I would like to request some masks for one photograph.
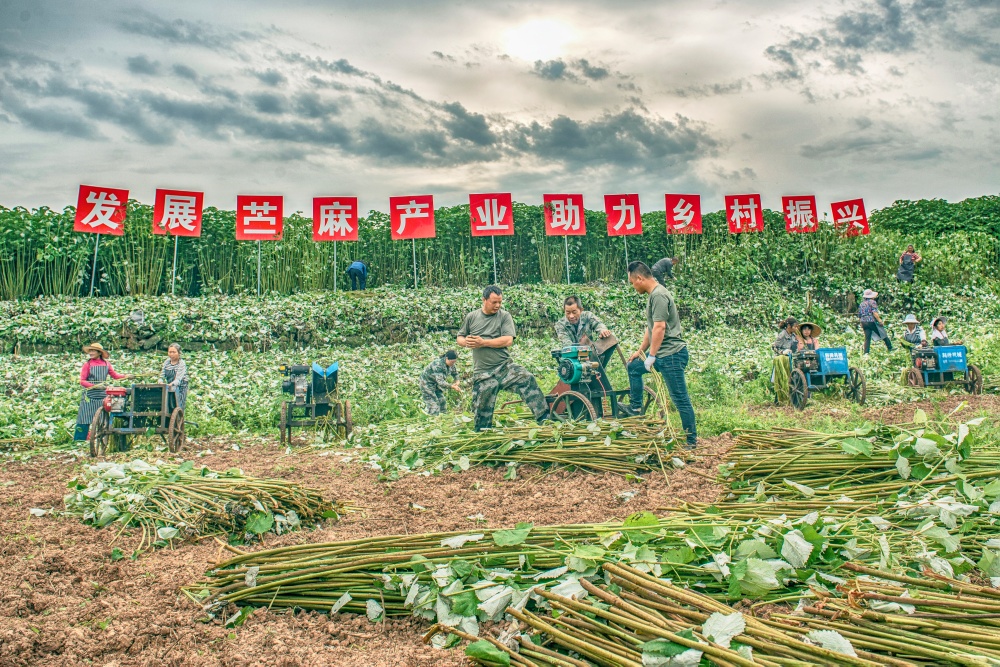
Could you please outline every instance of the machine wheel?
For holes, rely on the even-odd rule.
[[[183,449],[186,444],[186,435],[184,411],[178,407],[172,411],[167,434],[167,445],[170,452],[175,453]]]
[[[921,388],[925,387],[922,373],[919,369],[912,367],[907,370],[906,382],[909,387]]]
[[[969,393],[977,395],[982,393],[983,387],[983,377],[979,368],[974,365],[969,365],[966,372],[965,377],[966,388]]]
[[[579,392],[567,391],[555,397],[550,407],[550,416],[562,422],[579,420],[583,417],[592,422],[597,420],[595,408],[588,398]]]
[[[807,380],[804,372],[800,369],[794,369],[791,374],[790,383],[790,401],[793,407],[797,410],[803,410],[808,402],[809,394],[809,390]]]
[[[657,395],[655,390],[648,386],[644,386],[644,395],[645,393],[641,414],[645,415],[652,405],[655,409],[655,416],[661,419],[666,419],[663,409],[659,405],[657,401]]]
[[[109,415],[100,407],[94,416],[89,428],[88,439],[91,457],[95,457],[103,456],[107,453],[111,439]]]
[[[863,372],[858,367],[850,367],[847,379],[847,385],[846,389],[847,397],[860,405],[864,405],[866,398],[866,379]]]
[[[286,433],[288,418],[288,403],[282,403],[280,413],[279,430],[280,442],[281,446],[286,444]],[[290,445],[290,433],[287,437],[288,441]]]

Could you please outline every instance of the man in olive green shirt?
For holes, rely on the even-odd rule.
[[[686,435],[687,448],[693,449],[697,442],[695,415],[687,390],[684,372],[688,362],[688,351],[682,333],[679,316],[673,297],[656,279],[647,265],[641,262],[633,262],[628,266],[629,280],[636,291],[649,296],[646,311],[647,327],[640,348],[630,356],[627,366],[630,383],[630,405],[622,409],[629,414],[638,414],[641,409],[644,390],[642,375],[655,369],[662,374],[671,399],[680,416]]]
[[[508,349],[514,340],[516,333],[513,320],[509,312],[501,310],[502,293],[499,287],[491,285],[484,289],[482,307],[466,315],[458,332],[457,345],[472,349],[473,367],[472,407],[476,430],[492,427],[495,404],[498,393],[502,389],[518,394],[540,423],[549,416],[547,403],[535,379],[527,370],[511,361]]]

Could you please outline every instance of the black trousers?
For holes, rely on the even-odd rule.
[[[872,322],[870,323],[862,323],[863,330],[865,335],[864,348],[864,353],[869,354],[871,342],[873,336],[879,336],[879,326],[877,322]],[[893,350],[892,344],[890,339],[887,334],[883,340],[889,352]]]
[[[366,275],[360,269],[352,268],[347,270],[347,274],[351,281],[351,290],[358,290],[360,284],[360,290],[366,290]]]

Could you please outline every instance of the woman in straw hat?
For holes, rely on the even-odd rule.
[[[888,351],[892,352],[892,344],[886,331],[876,301],[878,294],[875,290],[866,289],[863,294],[863,300],[859,307],[858,316],[865,336],[863,352],[868,355],[872,339],[884,341]]]
[[[960,345],[964,344],[962,340],[949,341],[948,334],[946,330],[947,318],[942,316],[938,316],[931,322],[932,332],[932,345],[936,347],[939,346]]]
[[[814,351],[819,348],[818,337],[822,334],[822,329],[820,326],[810,322],[804,322],[796,326],[795,331],[798,344],[798,350],[810,350]]]
[[[115,372],[107,360],[110,356],[100,343],[95,343],[83,347],[83,351],[88,355],[88,360],[84,363],[80,375],[80,383],[84,388],[78,412],[74,434],[74,441],[82,441],[87,439],[90,425],[97,411],[103,403],[106,393],[104,387],[95,387],[95,385],[104,383],[108,377],[115,379],[127,379],[127,375]]]

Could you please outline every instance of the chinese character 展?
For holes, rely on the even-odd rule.
[[[333,236],[346,236],[354,230],[350,223],[350,213],[351,209],[350,205],[334,201],[330,205],[320,206],[320,224],[318,232],[321,235],[327,234]]]
[[[693,222],[694,213],[692,204],[683,199],[679,199],[673,210],[674,222],[674,229],[680,230],[689,226]]]
[[[172,231],[179,227],[189,231],[195,231],[194,223],[197,218],[196,201],[194,196],[168,195],[164,198],[164,211],[161,226]]]
[[[838,216],[841,223],[849,223],[852,227],[864,228],[863,216],[858,213],[859,206],[854,204],[838,209]]]
[[[424,209],[429,209],[429,204],[425,202],[419,203],[413,200],[406,204],[397,204],[396,208],[400,211],[399,219],[400,224],[396,234],[403,234],[406,222],[412,218],[424,218],[429,217],[429,211]]]
[[[476,210],[480,224],[474,228],[478,231],[507,231],[510,227],[502,222],[506,215],[507,207],[500,204],[498,199],[484,200],[483,205],[476,207]]]
[[[632,229],[636,226],[635,211],[635,206],[630,204],[626,204],[626,199],[621,198],[619,205],[613,206],[612,210],[620,213],[618,220],[613,229],[618,232],[627,218],[629,222],[624,226],[628,230]]]
[[[85,224],[90,226],[96,228],[102,225],[114,230],[118,229],[119,223],[112,220],[112,216],[117,209],[120,203],[114,193],[100,192],[91,192],[87,197],[86,201],[94,205],[89,214],[83,219],[81,224]]]
[[[756,213],[757,205],[753,200],[749,200],[744,204],[739,203],[739,200],[734,200],[730,208],[731,212],[730,219],[734,227],[739,230],[749,227],[756,227],[757,223]]]
[[[580,212],[579,207],[570,200],[554,200],[550,202],[552,210],[551,225],[552,229],[561,228],[567,231],[572,230],[578,230],[580,227]]]
[[[810,200],[793,200],[788,203],[786,211],[791,229],[808,229],[813,226],[814,216]]]
[[[276,217],[273,215],[267,215],[278,209],[277,206],[268,202],[259,203],[251,201],[250,204],[244,206],[243,210],[250,214],[243,218],[243,224],[248,227],[252,223],[266,223],[272,227],[276,226]],[[257,229],[246,228],[243,233],[248,234],[275,235],[276,229],[256,228]]]

